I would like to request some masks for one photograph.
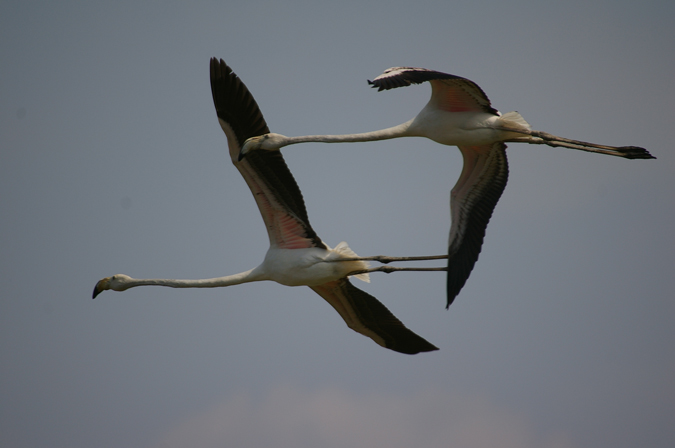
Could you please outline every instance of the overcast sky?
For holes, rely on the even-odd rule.
[[[675,3],[660,1],[342,1],[271,2],[59,2],[5,1],[0,4],[0,446],[91,448],[335,447],[668,448],[675,446],[675,159],[672,140],[675,67]],[[148,287],[103,294],[92,302],[91,291],[100,278],[121,272],[139,278],[206,278],[242,272],[262,262],[269,241],[251,193],[230,161],[211,98],[208,65],[210,56],[223,58],[249,87],[273,131],[288,135],[364,132],[398,124],[412,118],[429,99],[428,84],[378,93],[365,83],[391,66],[418,66],[464,76],[479,84],[502,113],[517,109],[536,130],[603,144],[645,146],[658,160],[630,160],[558,148],[509,144],[510,180],[490,222],[480,259],[456,302],[446,311],[444,273],[372,274],[371,283],[353,282],[380,300],[410,328],[440,348],[437,352],[408,356],[387,350],[347,328],[336,312],[308,287],[291,288],[266,282],[212,290],[178,290]],[[460,151],[421,138],[339,145],[305,144],[282,150],[304,195],[313,229],[331,247],[344,240],[360,255],[432,255],[446,252],[449,226],[449,192],[462,170]]]

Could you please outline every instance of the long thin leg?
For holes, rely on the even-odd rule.
[[[361,257],[349,258],[343,258],[328,260],[324,260],[330,262],[355,261],[375,261],[383,264],[387,264],[392,262],[409,261],[423,261],[430,260],[447,259],[449,255],[424,256],[402,257],[398,257],[384,256],[380,255],[378,256]]]
[[[511,142],[517,142],[533,144],[544,144],[553,147],[563,147],[585,151],[605,154],[632,159],[655,159],[645,148],[634,146],[627,146],[617,147],[602,145],[559,137],[545,132],[532,130],[529,137],[518,137],[506,141]]]
[[[347,276],[352,276],[360,274],[376,272],[383,272],[388,273],[404,271],[412,271],[416,272],[425,271],[447,271],[448,267],[421,267],[417,268],[413,267],[405,267],[383,266],[378,267],[358,270],[348,273]]]

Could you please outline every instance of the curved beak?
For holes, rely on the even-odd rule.
[[[251,149],[252,144],[255,137],[254,137],[247,139],[242,146],[239,153],[238,157],[238,161],[239,161],[243,160],[246,155]]]
[[[93,291],[92,298],[93,299],[95,299],[101,292],[105,290],[110,289],[109,287],[110,277],[102,279],[98,282],[97,283]]]

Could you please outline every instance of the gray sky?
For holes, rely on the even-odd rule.
[[[675,237],[673,232],[675,175],[670,112],[675,101],[674,3],[659,1],[532,2],[423,0],[415,2],[176,2],[2,2],[0,15],[0,446],[195,448],[259,446],[290,447],[382,447],[657,448],[675,446]],[[500,111],[518,110],[535,129],[596,143],[646,146],[659,160],[629,160],[563,149],[509,144],[510,181],[490,223],[480,259],[457,301],[446,312],[444,273],[373,274],[371,283],[356,285],[377,297],[411,329],[441,348],[438,352],[409,356],[388,351],[347,328],[335,311],[310,289],[259,283],[214,290],[137,289],[90,298],[96,280],[120,272],[136,277],[205,278],[241,272],[261,263],[269,242],[250,192],[229,160],[210,95],[208,63],[211,56],[222,57],[249,86],[273,131],[288,135],[371,131],[413,118],[430,97],[428,84],[378,93],[365,83],[390,66],[420,66],[466,77],[478,83]],[[449,225],[449,192],[462,169],[460,151],[418,138],[366,144],[294,146],[283,152],[304,194],[313,228],[331,247],[344,240],[360,255],[431,255],[445,252]]]

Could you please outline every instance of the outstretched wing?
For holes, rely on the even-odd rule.
[[[255,100],[241,80],[224,61],[212,58],[210,62],[210,74],[212,94],[219,122],[227,137],[231,160],[249,186],[258,205],[270,239],[270,245],[291,249],[314,247],[327,248],[311,227],[302,195],[298,186],[279,151],[254,151],[241,161],[238,161],[238,154],[245,140],[251,137],[268,133],[269,129]]]
[[[482,89],[475,83],[462,77],[422,68],[404,67],[394,67],[386,70],[383,74],[368,82],[379,91],[417,84],[429,81],[432,86],[432,94],[431,101],[436,108],[452,112],[484,112],[499,115],[498,111],[491,107],[491,103]]]
[[[249,186],[259,207],[270,238],[270,244],[283,248],[326,247],[310,226],[302,195],[280,152],[276,151],[252,151],[242,161],[237,160],[241,146],[250,137],[269,133],[269,129],[255,101],[244,84],[223,61],[212,58],[210,70],[212,93],[220,125],[227,136],[231,159]],[[350,328],[375,340],[378,344],[396,351],[410,354],[438,349],[409,330],[375,298],[353,286],[347,278],[311,287],[335,308]]]
[[[352,285],[348,279],[345,278],[311,288],[326,300],[340,315],[351,329],[374,340],[378,344],[384,347],[400,353],[409,354],[439,350],[433,345],[404,326],[382,303],[372,296]]]
[[[505,144],[501,142],[488,145],[465,147],[460,147],[464,160],[463,170],[457,183],[451,193],[451,214],[452,222],[450,231],[448,255],[447,299],[447,308],[451,304],[466,282],[480,253],[486,229],[494,209],[504,190],[508,179],[508,164]]]
[[[459,147],[464,159],[463,171],[451,194],[451,212],[452,222],[450,232],[448,255],[447,306],[451,304],[466,282],[479,256],[484,238],[487,225],[495,207],[506,185],[508,177],[508,164],[504,144],[500,142],[488,145]],[[417,84],[429,81],[432,87],[430,103],[433,107],[450,112],[474,112],[501,115],[492,106],[485,92],[474,82],[458,76],[421,68],[405,67],[395,67],[389,69],[369,83],[379,91]]]

